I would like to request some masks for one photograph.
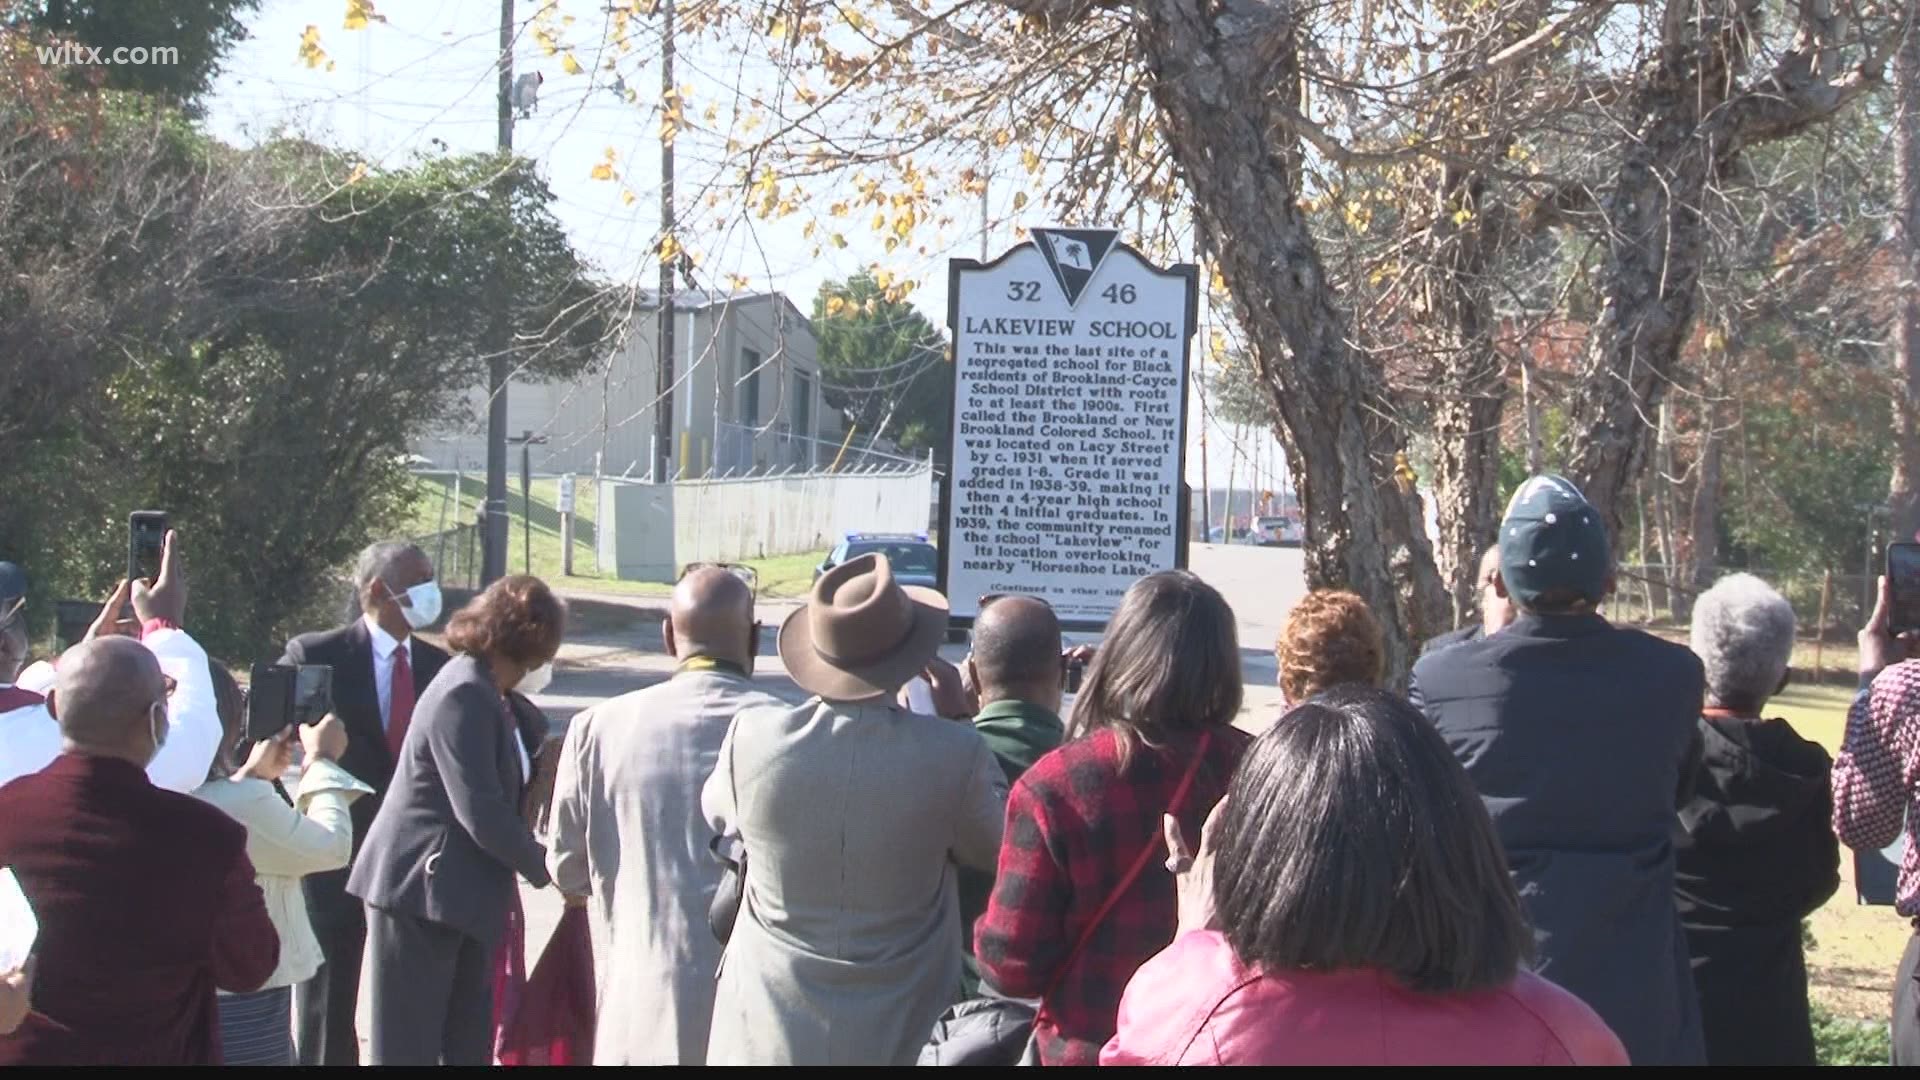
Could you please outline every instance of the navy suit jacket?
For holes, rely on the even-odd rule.
[[[348,748],[338,764],[374,789],[374,794],[357,799],[350,808],[356,854],[364,842],[394,773],[394,758],[389,746],[375,682],[371,636],[363,618],[336,629],[299,636],[288,642],[281,664],[324,664],[332,666],[332,712],[340,719],[349,736]],[[357,923],[362,916],[359,903],[346,894],[347,869],[309,875],[302,881],[312,917],[319,924]],[[447,652],[415,636],[411,656],[418,702],[447,661]]]
[[[1674,837],[1697,763],[1704,677],[1701,661],[1687,648],[1632,629],[1615,627],[1600,616],[1527,616],[1497,634],[1429,652],[1416,662],[1410,692],[1466,769],[1491,816],[1536,934],[1538,972],[1588,1002],[1620,1037],[1635,1065],[1705,1063],[1698,1007],[1676,905]]]

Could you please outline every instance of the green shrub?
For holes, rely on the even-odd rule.
[[[1890,1036],[1887,1023],[1878,1021],[1864,1021],[1835,1016],[1817,1004],[1811,1009],[1818,1065],[1827,1066],[1881,1066],[1890,1064]]]

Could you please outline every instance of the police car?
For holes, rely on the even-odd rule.
[[[882,533],[850,533],[831,549],[826,558],[815,570],[813,576],[816,581],[826,572],[850,560],[871,554],[885,555],[889,561],[895,580],[903,585],[938,588],[938,551],[926,534]]]

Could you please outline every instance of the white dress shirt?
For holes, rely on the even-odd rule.
[[[407,662],[411,668],[414,661],[411,636],[403,640],[395,639],[369,615],[362,617],[369,631],[372,645],[374,675],[383,730],[390,730],[392,717],[391,704],[396,649],[407,648]],[[417,668],[414,672],[416,705],[420,693],[424,688],[419,685]]]

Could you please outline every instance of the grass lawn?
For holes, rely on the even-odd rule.
[[[509,526],[508,571],[532,573],[555,585],[587,592],[637,596],[667,596],[673,583],[626,581],[600,572],[596,545],[597,491],[589,479],[577,483],[572,575],[564,575],[557,479],[534,480],[530,511],[516,478],[510,479],[508,500]],[[417,490],[407,530],[411,536],[428,536],[474,521],[484,500],[484,477],[463,477],[456,498],[451,474],[416,475]],[[761,598],[776,599],[804,596],[811,585],[812,569],[823,560],[825,552],[809,552],[748,561],[757,573]],[[431,550],[427,553],[446,566],[464,565],[465,551]]]

